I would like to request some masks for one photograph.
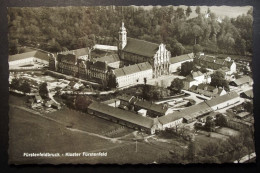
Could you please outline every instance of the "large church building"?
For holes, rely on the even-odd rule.
[[[149,62],[151,64],[153,71],[153,78],[155,78],[162,75],[169,74],[169,68],[171,53],[166,49],[166,45],[161,43],[161,44],[152,43],[147,41],[127,37],[127,32],[123,22],[121,28],[120,26],[119,37],[119,43],[118,48],[119,54],[121,61],[123,61],[125,65],[131,65],[145,62]]]

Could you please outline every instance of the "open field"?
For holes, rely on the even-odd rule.
[[[227,136],[235,136],[239,135],[239,131],[231,129],[231,128],[222,127],[217,129],[216,128],[216,132]]]
[[[91,164],[100,163],[112,163],[123,164],[128,163],[135,164],[139,163],[168,162],[167,158],[170,157],[169,150],[178,150],[186,154],[188,142],[176,137],[169,138],[159,135],[150,136],[146,134],[137,133],[132,130],[112,122],[80,112],[66,108],[49,114],[34,114],[18,107],[23,105],[25,101],[25,97],[18,97],[11,94],[9,100],[10,105],[9,118],[10,126],[9,137],[9,159],[10,163],[22,164],[31,163],[51,163],[55,164],[64,163],[87,163]],[[215,143],[228,138],[228,136],[213,132],[211,137],[207,137],[207,133],[199,132],[195,138],[195,143],[201,148],[205,147],[209,141]],[[67,152],[107,152],[107,157],[88,157],[84,156],[76,157],[66,157],[62,155]],[[23,153],[41,153],[39,152],[60,153],[61,157],[23,157]],[[136,144],[135,140],[136,138],[140,138]],[[113,132],[119,130],[114,134]],[[16,107],[12,105],[17,105]]]
[[[162,143],[159,141],[154,141],[152,145],[144,141],[138,142],[138,152],[135,153],[136,147],[136,143],[131,139],[135,138],[134,135],[127,135],[126,131],[129,130],[129,134],[133,133],[131,129],[124,129],[122,136],[126,135],[128,137],[114,138],[103,136],[103,131],[109,131],[120,126],[120,125],[95,117],[94,118],[85,114],[80,113],[73,110],[66,109],[50,114],[41,116],[36,114],[30,113],[25,110],[20,109],[11,105],[19,105],[24,102],[24,98],[19,98],[15,96],[10,96],[10,105],[9,118],[10,126],[9,137],[9,159],[10,163],[52,163],[56,164],[61,163],[140,163],[150,163],[168,154],[168,150],[167,146],[163,151],[161,146],[157,147],[157,143]],[[103,152],[101,151],[108,152],[108,157],[61,157],[55,158],[37,157],[23,157],[23,153],[33,153],[46,152],[53,153],[80,152]],[[69,129],[66,125],[70,125],[73,124]]]

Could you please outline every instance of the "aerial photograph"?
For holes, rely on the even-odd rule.
[[[11,7],[7,8],[9,58],[9,146],[8,150],[9,164],[121,164],[165,164],[226,163],[239,164],[256,162],[254,133],[252,60],[253,54],[253,6],[134,6],[112,6],[27,7]]]

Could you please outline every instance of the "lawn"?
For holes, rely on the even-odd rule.
[[[216,132],[227,136],[235,136],[239,135],[239,131],[229,128],[223,127],[216,129]]]
[[[64,107],[63,109],[49,114],[46,114],[46,116],[61,122],[65,123],[73,128],[75,128],[86,131],[99,134],[104,134],[113,130],[115,130],[122,127],[121,125],[114,123],[98,117],[89,115],[85,113]]]
[[[82,133],[73,132],[68,130],[65,126],[49,120],[16,108],[11,107],[9,114],[10,131],[9,132],[9,158],[11,162],[22,163],[41,163],[48,162],[48,158],[26,158],[22,157],[23,153],[26,152],[30,153],[35,152],[52,152],[56,153],[57,152],[61,153],[68,152],[80,152],[109,147],[116,145],[114,143],[104,139]],[[65,158],[68,160],[69,158]]]

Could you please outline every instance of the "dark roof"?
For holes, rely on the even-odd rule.
[[[184,61],[193,59],[194,58],[194,54],[192,53],[188,54],[186,54],[174,57],[171,57],[170,60],[171,65],[172,64]]]
[[[161,104],[154,104],[154,103],[143,100],[138,100],[135,102],[135,106],[136,105],[142,108],[156,112],[164,114],[168,109],[168,108]]]
[[[76,62],[76,56],[72,54],[58,54],[57,57],[58,61],[61,62],[67,62],[73,64],[77,63]]]
[[[118,77],[131,74],[147,70],[152,69],[152,66],[147,62],[143,62],[145,63],[141,63],[133,65],[127,66],[120,68],[114,70],[115,76]]]
[[[75,87],[76,82],[72,81],[69,83],[69,86],[73,87],[74,85]]]
[[[116,118],[122,120],[138,125],[143,127],[150,128],[153,126],[153,122],[154,122],[152,118],[140,116],[140,115],[127,111],[117,108],[109,106],[108,105],[96,102],[94,102],[87,108],[89,109],[100,112],[105,114]]]
[[[230,61],[226,59],[224,59],[216,58],[215,56],[203,55],[199,57],[200,60],[213,63],[214,62],[216,64],[225,66],[229,68],[230,68],[230,67],[234,62],[235,61]]]
[[[73,50],[61,52],[59,54],[67,55],[68,54],[72,54],[76,56],[77,59],[79,56],[88,55],[90,50],[88,49],[90,48],[81,48],[79,49]]]
[[[180,112],[173,112],[173,113],[163,116],[159,117],[158,119],[161,124],[166,124],[182,118],[184,117],[184,114]]]
[[[98,62],[94,62],[92,66],[93,67],[97,69],[104,70],[108,69],[107,68],[107,64],[105,62],[97,61]]]
[[[117,97],[117,99],[122,100],[128,102],[130,102],[132,98],[136,98],[134,96],[126,95],[121,95]]]
[[[24,59],[28,58],[33,57],[44,60],[48,61],[49,59],[48,53],[43,51],[37,50],[39,51],[24,52],[26,53],[17,54],[9,56],[9,62],[12,61],[23,59]]]
[[[123,50],[123,51],[139,55],[147,57],[153,57],[158,50],[159,46],[159,44],[153,43],[143,40],[141,40],[127,37],[127,43]]]
[[[208,62],[214,62],[216,58],[213,56],[206,55],[202,55],[201,54],[200,59]]]
[[[204,83],[198,85],[198,89],[204,90],[206,91],[213,92],[216,88],[218,91],[218,88],[212,86],[207,84],[202,84]]]
[[[190,90],[197,90],[198,86],[194,85],[193,84],[190,88]]]
[[[234,81],[233,81],[237,86],[238,84],[238,86],[246,83],[254,81],[252,80],[253,79],[248,76],[244,76],[244,77],[237,79]]]
[[[206,100],[205,103],[211,107],[212,107],[225,102],[238,97],[240,96],[235,92],[231,92],[224,95],[215,97],[210,100]]]
[[[118,54],[110,54],[112,55],[108,55],[98,58],[96,58],[96,61],[107,62],[107,63],[111,63],[115,62],[120,61]]]
[[[191,74],[189,75],[183,80],[188,82],[195,81],[195,79],[193,79],[193,78]]]

